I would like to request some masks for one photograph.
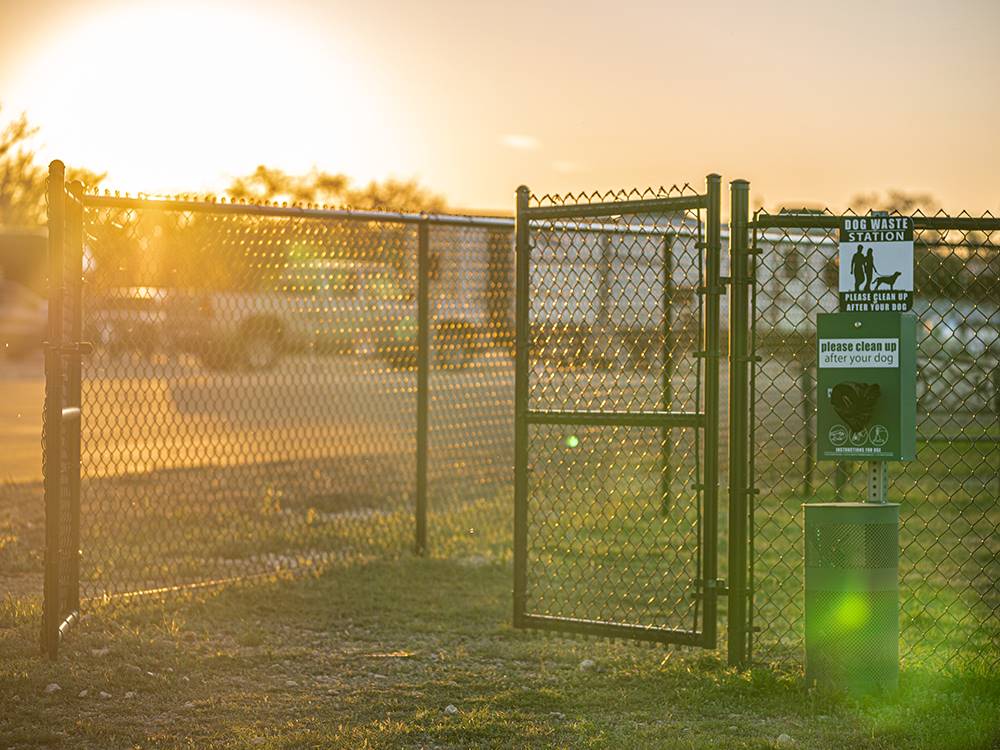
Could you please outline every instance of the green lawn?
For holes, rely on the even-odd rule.
[[[511,571],[507,562],[475,557],[460,561],[406,559],[333,568],[320,577],[233,589],[212,596],[96,612],[67,639],[62,660],[49,664],[37,654],[37,610],[5,611],[0,637],[0,747],[376,747],[773,747],[782,733],[808,748],[988,748],[1000,735],[1000,683],[971,673],[944,678],[916,670],[904,670],[897,696],[858,700],[806,690],[797,674],[761,669],[743,675],[723,667],[718,656],[588,640],[569,641],[515,631],[509,625]],[[579,668],[584,659],[594,660],[593,669]],[[52,682],[62,689],[45,693]]]

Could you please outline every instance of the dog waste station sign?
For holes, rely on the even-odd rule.
[[[839,238],[839,308],[841,312],[895,311],[902,312],[912,309],[914,289],[913,238],[913,218],[883,215],[841,218]]]

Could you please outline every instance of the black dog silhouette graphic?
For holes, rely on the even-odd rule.
[[[890,290],[894,290],[894,285],[902,272],[898,271],[889,275],[881,275],[876,277],[874,289],[878,289],[882,284],[887,285]]]

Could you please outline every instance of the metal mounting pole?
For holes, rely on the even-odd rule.
[[[867,461],[868,471],[868,479],[867,502],[872,503],[883,504],[887,502],[887,493],[888,479],[887,462],[883,461]]]

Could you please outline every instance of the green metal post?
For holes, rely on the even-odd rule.
[[[751,455],[750,434],[753,406],[750,400],[751,330],[750,295],[752,280],[749,234],[749,183],[745,180],[734,180],[731,184],[730,238],[729,246],[731,282],[729,336],[730,345],[729,380],[729,522],[728,661],[731,666],[745,667],[749,660],[749,621],[750,593],[748,589],[749,497]]]
[[[76,409],[75,416],[63,426],[69,476],[67,484],[68,491],[69,535],[65,545],[68,552],[68,569],[65,575],[68,582],[65,606],[65,612],[78,611],[80,606],[80,506],[82,406],[82,350],[83,256],[83,184],[75,180],[68,185],[69,200],[66,204],[66,245],[68,277],[68,300],[70,307],[70,343],[75,347],[67,362],[66,385],[66,398],[68,409]]]
[[[427,551],[427,501],[428,425],[430,340],[429,283],[430,268],[429,255],[429,223],[425,220],[418,223],[417,274],[417,338],[416,429],[416,497],[415,522],[416,540],[415,547],[417,555],[425,555]]]
[[[706,293],[705,324],[705,400],[704,409],[705,417],[703,481],[704,515],[703,521],[704,637],[706,647],[715,647],[717,638],[718,574],[717,548],[719,471],[719,432],[720,424],[719,403],[720,361],[722,356],[720,334],[720,298],[723,291],[721,276],[721,177],[715,173],[706,177],[707,201],[705,245],[705,275]]]
[[[800,385],[803,395],[803,412],[804,438],[805,448],[803,458],[803,479],[802,494],[804,498],[810,498],[812,494],[814,485],[814,474],[816,447],[815,435],[813,429],[813,418],[815,409],[814,396],[814,385],[811,370],[809,364],[801,364]]]
[[[661,402],[663,411],[669,413],[672,409],[673,396],[672,381],[674,360],[673,345],[673,297],[674,293],[673,270],[673,246],[674,234],[668,231],[663,238],[663,289],[662,312],[663,318],[662,335],[661,392]],[[672,430],[664,426],[661,430],[661,471],[660,494],[662,515],[668,515],[671,506],[672,450]]]
[[[530,191],[525,185],[517,189],[517,208],[515,230],[515,262],[516,296],[515,303],[516,325],[515,391],[515,501],[514,524],[514,601],[513,622],[515,627],[521,627],[526,610],[527,572],[527,513],[528,491],[528,427],[527,418],[529,391],[528,386],[531,327],[529,319],[530,253],[529,225],[525,213],[529,205]]]
[[[61,614],[59,593],[60,574],[59,567],[60,557],[62,448],[63,369],[62,364],[64,232],[65,222],[65,169],[62,161],[52,161],[49,167],[48,184],[48,325],[45,360],[44,479],[45,536],[43,600],[42,651],[53,659],[57,657]]]

